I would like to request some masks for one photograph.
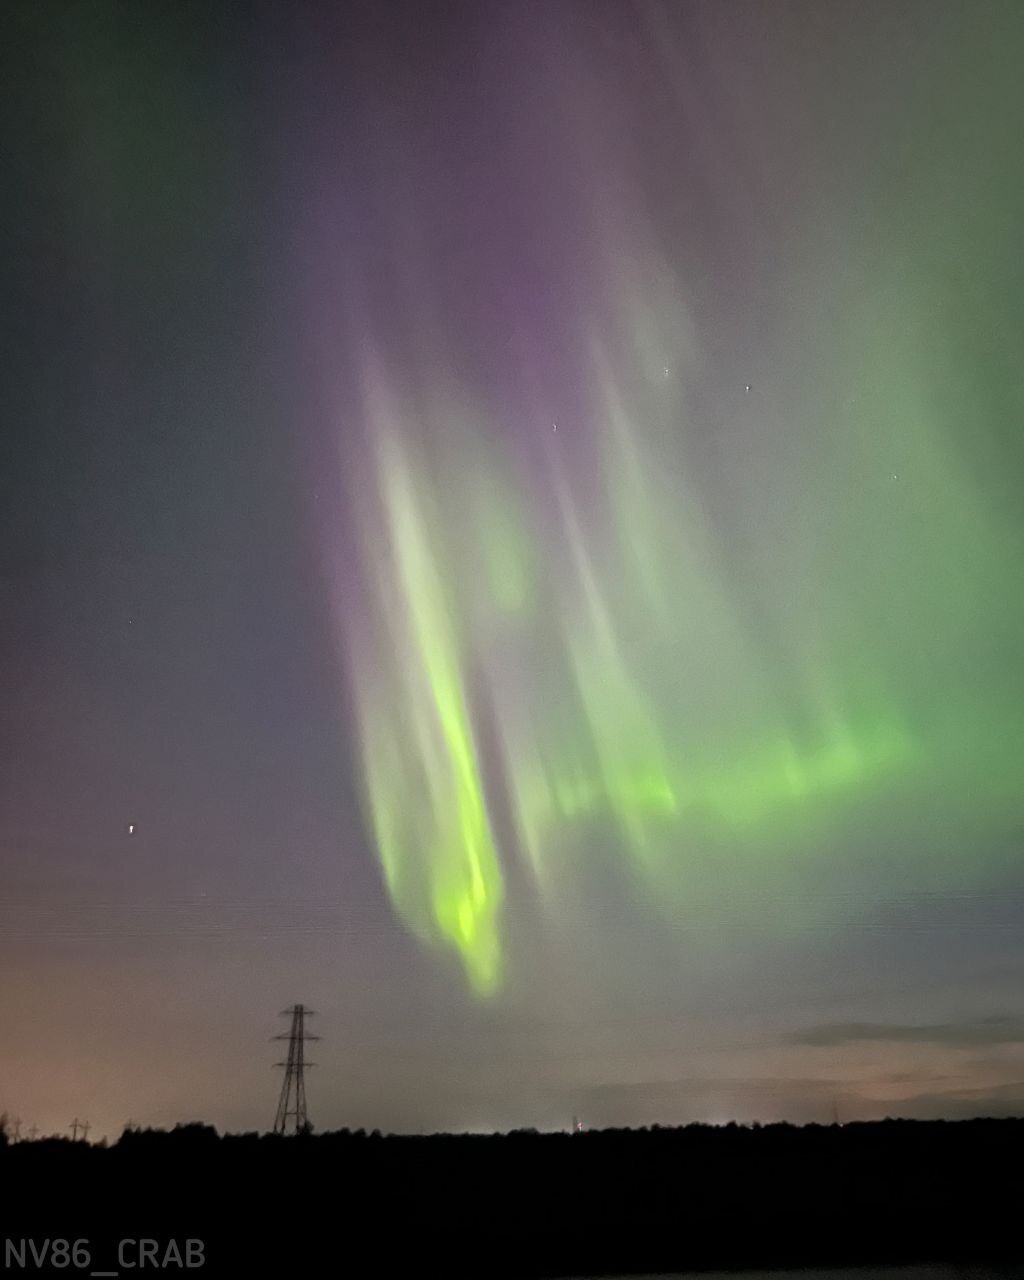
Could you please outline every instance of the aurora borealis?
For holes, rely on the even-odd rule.
[[[379,0],[253,5],[247,18],[197,3],[127,9],[105,0],[94,10],[14,3],[4,17],[13,244],[7,262],[9,415],[2,509],[11,757],[0,794],[0,939],[11,980],[0,1013],[19,1033],[0,1059],[8,1109],[45,1127],[88,1114],[99,1134],[132,1117],[260,1126],[275,1100],[264,1047],[278,1008],[301,1000],[319,1011],[315,1122],[413,1129],[762,1118],[966,1113],[1024,1107],[1021,1030],[1024,555],[1024,164],[1020,156],[1024,11],[1012,0]]]
[[[1017,649],[1024,598],[1008,578],[1022,551],[1019,511],[978,472],[987,425],[958,336],[961,281],[976,290],[995,247],[974,223],[976,208],[909,201],[900,226],[891,191],[866,199],[862,220],[892,215],[893,239],[871,260],[827,259],[809,236],[810,277],[831,294],[828,342],[810,333],[799,360],[819,366],[787,395],[795,349],[774,352],[754,374],[738,360],[722,408],[697,400],[707,366],[695,289],[665,248],[648,190],[633,169],[644,126],[627,127],[636,94],[627,55],[651,57],[658,137],[691,181],[711,181],[687,145],[695,126],[664,67],[685,65],[685,33],[658,25],[658,8],[639,6],[636,29],[611,50],[557,7],[534,34],[507,9],[483,42],[508,40],[510,78],[526,72],[556,131],[545,147],[516,116],[490,118],[499,157],[479,161],[483,186],[509,150],[530,160],[554,188],[544,203],[512,194],[507,229],[493,208],[463,231],[471,243],[508,236],[507,255],[526,259],[545,236],[552,203],[565,228],[552,274],[527,270],[521,298],[508,298],[471,258],[454,299],[438,277],[435,243],[451,210],[413,180],[403,202],[399,162],[379,174],[383,205],[404,203],[389,270],[409,277],[410,342],[399,357],[382,355],[372,316],[352,318],[349,358],[360,375],[363,450],[350,465],[366,606],[339,611],[341,644],[356,695],[364,783],[377,854],[395,908],[421,939],[458,950],[470,985],[483,996],[502,984],[504,867],[520,862],[539,910],[557,913],[578,864],[604,843],[658,911],[689,899],[709,875],[778,883],[808,859],[827,857],[835,826],[862,808],[944,787],[955,776],[973,812],[1009,818],[1018,803],[1024,704],[1018,690],[987,679],[973,655]],[[449,316],[474,290],[496,292],[508,329],[500,389],[488,384]],[[1019,415],[1022,389],[1006,337],[988,375],[1000,382],[999,412]],[[395,155],[418,155],[430,145],[407,123]],[[722,456],[709,463],[699,453],[711,438]],[[977,437],[965,444],[965,413]],[[560,47],[557,69],[543,54]]]

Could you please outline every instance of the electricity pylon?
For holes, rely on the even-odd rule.
[[[291,1018],[290,1032],[274,1036],[275,1040],[289,1040],[287,1061],[274,1064],[285,1069],[285,1073],[273,1128],[275,1134],[284,1134],[290,1131],[296,1134],[308,1132],[311,1127],[307,1117],[304,1071],[313,1064],[305,1060],[305,1041],[320,1039],[305,1030],[305,1019],[313,1015],[313,1011],[299,1003],[280,1014]]]

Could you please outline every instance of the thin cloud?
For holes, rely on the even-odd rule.
[[[837,1046],[855,1042],[873,1041],[878,1042],[922,1043],[969,1047],[983,1045],[1024,1043],[1024,1023],[1021,1019],[1004,1015],[995,1015],[988,1018],[936,1024],[900,1024],[853,1022],[820,1025],[794,1034],[788,1042],[803,1046]]]
[[[1014,1081],[984,1089],[966,1089],[923,1093],[905,1098],[889,1106],[890,1113],[916,1119],[966,1119],[980,1117],[1024,1117],[1024,1081]]]

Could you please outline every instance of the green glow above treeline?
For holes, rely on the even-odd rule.
[[[834,809],[946,775],[957,761],[979,804],[1009,803],[1022,754],[1019,698],[995,696],[987,683],[946,685],[989,637],[1006,602],[978,572],[999,562],[1001,533],[912,386],[900,385],[897,369],[875,366],[876,394],[885,399],[898,444],[875,465],[865,433],[878,425],[848,419],[829,465],[843,468],[848,502],[809,486],[789,522],[814,527],[805,564],[777,564],[768,577],[800,602],[775,612],[771,646],[759,647],[759,628],[744,623],[738,591],[715,551],[714,531],[685,467],[686,420],[680,428],[680,465],[660,475],[652,454],[665,446],[665,427],[686,412],[679,386],[628,371],[617,379],[606,356],[593,369],[592,442],[600,483],[576,485],[571,450],[553,433],[543,444],[548,483],[532,490],[478,429],[476,415],[437,401],[412,411],[379,368],[368,382],[366,409],[372,447],[360,491],[373,638],[352,648],[368,815],[384,878],[397,911],[419,938],[457,952],[474,992],[496,992],[503,977],[502,911],[508,860],[521,858],[543,903],[598,832],[659,895],[685,895],[694,848],[712,824],[719,858],[759,840],[778,863],[778,833],[820,832]],[[986,734],[1013,743],[1001,780],[985,749]],[[792,656],[783,679],[773,667],[780,643]],[[626,385],[636,388],[636,416],[631,418]],[[899,454],[902,479],[891,475],[892,455]]]
[[[979,158],[961,157],[978,169],[970,202],[931,209],[928,174],[907,175],[907,207],[890,220],[890,193],[877,195],[859,235],[877,249],[835,258],[838,234],[805,246],[779,269],[796,272],[809,322],[794,303],[775,369],[757,379],[741,367],[713,414],[690,394],[705,361],[685,285],[611,160],[576,181],[594,211],[586,304],[580,304],[565,404],[534,369],[524,367],[515,411],[487,396],[443,346],[443,315],[412,362],[361,351],[363,443],[345,459],[359,531],[359,609],[349,600],[341,625],[358,715],[368,825],[393,905],[417,938],[459,957],[472,990],[483,997],[501,989],[510,955],[508,896],[528,884],[539,910],[555,913],[592,858],[608,858],[648,895],[652,912],[726,895],[739,874],[756,886],[788,884],[796,921],[798,868],[848,849],[859,815],[902,814],[883,852],[894,859],[928,858],[930,823],[959,812],[979,831],[1016,820],[1024,761],[1022,531],[1014,468],[1024,407],[1019,361],[1024,325],[1003,265],[1019,258],[1011,220],[983,212],[1022,201]],[[408,266],[416,291],[430,292],[429,262]],[[975,849],[958,854],[963,876],[976,871]]]

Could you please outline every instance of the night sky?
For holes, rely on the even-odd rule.
[[[197,1117],[230,1128],[269,1128],[276,1102],[279,1010],[299,1000],[319,1011],[308,1107],[316,1128],[469,1129],[621,1124],[1003,1114],[1024,1110],[1024,259],[1024,6],[1012,0],[468,0],[464,3],[24,3],[4,5],[0,34],[4,252],[0,258],[0,659],[3,675],[0,793],[0,1107],[47,1132],[88,1116],[95,1135]]]

